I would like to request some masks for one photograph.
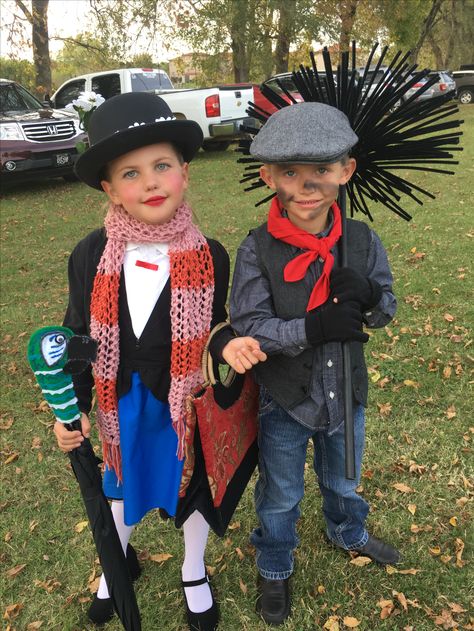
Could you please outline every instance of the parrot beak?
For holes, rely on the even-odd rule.
[[[63,369],[65,373],[77,375],[83,372],[91,363],[95,361],[97,353],[97,341],[87,336],[75,335],[69,339],[67,347],[68,359]]]

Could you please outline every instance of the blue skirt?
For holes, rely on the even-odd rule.
[[[118,405],[122,467],[122,483],[119,483],[114,471],[106,467],[103,478],[103,489],[107,498],[124,500],[124,523],[130,526],[138,523],[149,510],[163,507],[171,517],[176,514],[178,495],[184,461],[179,461],[177,457],[177,435],[173,428],[168,404],[157,400],[151,392],[142,382],[138,372],[133,372],[130,390],[119,399]]]

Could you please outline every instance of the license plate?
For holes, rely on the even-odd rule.
[[[71,157],[70,154],[64,153],[60,153],[62,154],[55,154],[53,158],[55,166],[61,167],[62,166],[66,166],[72,163]]]

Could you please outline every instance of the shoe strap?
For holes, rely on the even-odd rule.
[[[206,574],[203,578],[197,580],[189,581],[181,581],[182,587],[193,587],[201,585],[207,583],[209,583],[209,579],[207,573]]]

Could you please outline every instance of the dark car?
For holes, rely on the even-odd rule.
[[[460,103],[465,104],[472,104],[474,101],[474,69],[465,69],[451,72],[456,83],[457,97]]]
[[[74,180],[73,167],[78,155],[76,143],[85,139],[85,134],[80,130],[78,117],[73,113],[51,109],[44,105],[23,87],[14,81],[0,79],[0,173],[2,183],[15,182],[38,177],[63,177],[68,180]]]

